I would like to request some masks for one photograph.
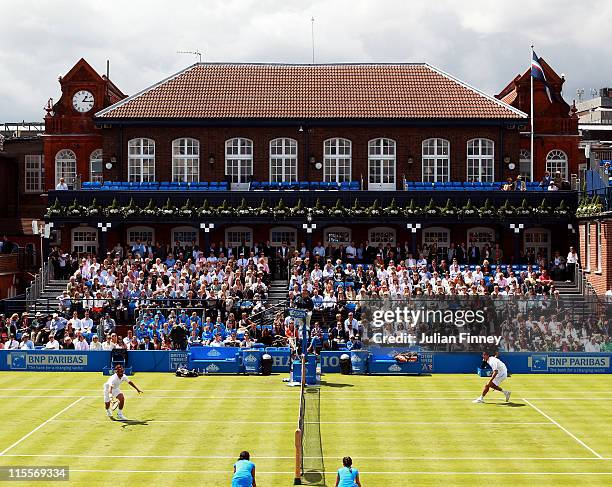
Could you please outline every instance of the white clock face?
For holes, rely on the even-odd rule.
[[[85,113],[89,111],[93,108],[94,104],[94,97],[92,93],[86,90],[82,90],[75,93],[72,100],[73,107],[77,112]]]

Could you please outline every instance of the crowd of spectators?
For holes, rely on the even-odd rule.
[[[295,322],[282,310],[277,311],[267,327],[260,326],[267,304],[268,290],[272,274],[289,276],[286,307],[308,309],[309,313],[309,347],[316,352],[326,349],[358,348],[371,337],[371,318],[374,311],[443,300],[446,304],[477,298],[494,310],[492,303],[539,303],[560,299],[554,280],[572,277],[578,258],[572,247],[566,258],[556,251],[550,262],[530,252],[508,265],[499,244],[482,245],[459,243],[440,250],[435,244],[418,247],[414,253],[408,243],[393,245],[373,245],[367,242],[326,248],[319,242],[310,250],[303,244],[292,250],[285,244],[275,249],[263,243],[251,248],[245,245],[229,249],[221,242],[204,252],[196,246],[166,245],[137,242],[128,248],[117,245],[103,259],[66,253],[55,247],[50,255],[55,275],[69,278],[66,288],[57,299],[57,313],[15,316],[0,319],[0,332],[6,348],[29,348],[40,345],[50,349],[111,350],[115,348],[157,350],[203,345],[251,347],[255,342],[268,346],[299,346],[299,335]],[[502,328],[502,320],[491,319],[504,333],[504,345],[507,349],[552,343],[557,347],[576,346],[574,333],[564,336],[567,326],[563,325],[560,339],[553,333],[549,342],[542,336],[536,345],[538,331],[530,326],[539,311],[518,310]],[[591,323],[579,337],[584,348],[594,335],[609,336],[605,333],[595,333]],[[424,331],[446,331],[431,327]],[[477,334],[493,330],[472,330]],[[523,327],[531,333],[524,338]]]

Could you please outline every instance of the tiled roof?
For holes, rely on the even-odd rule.
[[[160,82],[97,113],[100,119],[322,119],[338,118],[351,119],[513,119],[525,117],[525,114],[494,98],[427,64],[340,64],[318,65],[198,63]]]

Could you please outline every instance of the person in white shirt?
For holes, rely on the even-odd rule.
[[[511,392],[503,389],[500,385],[507,377],[507,369],[505,364],[495,356],[491,356],[488,352],[483,352],[482,359],[488,363],[492,370],[492,374],[489,380],[485,386],[480,397],[471,402],[476,403],[485,403],[484,399],[490,388],[502,392],[505,397],[505,401],[509,403]]]
[[[102,343],[102,350],[104,351],[108,351],[112,350],[116,347],[116,343],[111,342],[111,336],[112,335],[108,334],[106,335],[106,339],[107,340]]]
[[[9,338],[4,344],[5,349],[14,350],[16,350],[20,348],[20,342],[16,340],[14,335],[12,333]]]
[[[56,186],[56,190],[68,190],[68,187],[66,183],[64,177],[60,178],[58,183]]]
[[[115,373],[106,382],[103,389],[104,393],[104,402],[107,416],[112,418],[112,411],[110,410],[111,400],[111,396],[115,398],[118,402],[119,412],[118,410],[117,418],[124,421],[128,419],[123,414],[123,410],[125,399],[121,389],[122,383],[126,382],[136,390],[140,394],[144,393],[124,374],[124,368],[119,364],[115,368]]]
[[[578,263],[578,255],[575,251],[574,247],[570,246],[569,252],[567,256],[566,262],[567,272],[567,282],[571,282],[574,278],[576,266]]]
[[[76,331],[76,338],[74,342],[75,350],[85,351],[89,350],[89,345],[80,331]]]
[[[89,350],[92,351],[102,351],[102,344],[100,343],[98,335],[93,335],[91,343],[89,346]]]
[[[59,350],[60,348],[59,342],[56,340],[53,334],[49,335],[49,340],[45,346],[45,349],[50,350]]]

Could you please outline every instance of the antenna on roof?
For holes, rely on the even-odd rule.
[[[199,51],[177,51],[178,54],[187,54],[196,55],[199,57],[199,61],[201,64],[202,60],[202,53]]]
[[[312,64],[315,64],[315,53],[314,34],[314,26],[315,18],[313,17],[311,17],[311,33],[312,53]]]

